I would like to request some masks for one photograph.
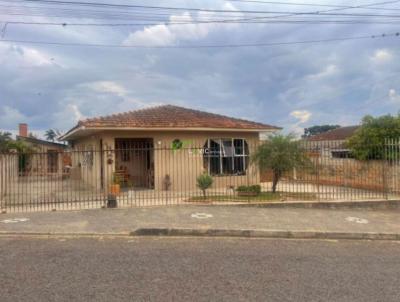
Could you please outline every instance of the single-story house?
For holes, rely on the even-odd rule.
[[[28,125],[22,122],[19,126],[19,135],[15,136],[17,141],[22,141],[33,150],[25,154],[20,154],[18,159],[19,163],[19,169],[20,175],[40,175],[59,174],[63,173],[64,167],[70,165],[70,159],[68,154],[66,152],[68,145],[39,139],[28,134]]]
[[[321,155],[325,157],[336,158],[348,158],[350,150],[346,146],[345,142],[359,129],[359,126],[344,126],[346,127],[341,127],[319,134],[311,136],[305,139],[307,149],[318,150]]]
[[[248,175],[252,174],[252,179],[259,182],[259,170],[249,160],[249,155],[259,142],[260,133],[273,133],[282,128],[261,123],[170,105],[165,105],[83,120],[65,134],[61,139],[69,141],[72,148],[72,175],[98,188],[106,189],[109,184],[114,181],[116,174],[132,187],[162,190],[182,190],[195,189],[197,176],[206,172],[214,177],[214,187],[244,184],[248,183]]]

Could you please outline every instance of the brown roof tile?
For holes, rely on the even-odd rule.
[[[345,126],[347,127],[342,127],[332,130],[316,135],[310,137],[306,140],[313,141],[326,141],[341,140],[345,140],[352,136],[359,127],[360,126]]]
[[[170,105],[159,106],[101,117],[87,119],[79,122],[77,126],[84,126],[88,128],[204,128],[249,129],[257,129],[261,130],[268,129],[281,129],[271,125],[234,118],[221,115]]]

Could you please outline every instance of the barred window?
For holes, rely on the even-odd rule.
[[[208,139],[204,145],[203,160],[205,170],[211,175],[245,175],[248,166],[249,158],[249,150],[247,142],[243,139],[229,138],[219,138],[217,139]]]

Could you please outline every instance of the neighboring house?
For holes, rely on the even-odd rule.
[[[62,173],[64,168],[72,163],[68,154],[65,152],[68,146],[64,144],[52,142],[36,138],[32,136],[28,135],[28,124],[19,124],[19,135],[16,136],[17,141],[22,141],[27,145],[31,147],[32,151],[25,154],[19,154],[19,170],[20,174],[25,175],[33,174],[38,175],[45,175]]]
[[[346,146],[345,142],[355,133],[359,126],[345,126],[347,127],[342,127],[328,131],[327,132],[312,136],[305,139],[307,143],[307,148],[317,150],[325,156],[336,158],[348,158],[350,150]]]
[[[259,180],[259,170],[250,163],[249,155],[259,141],[260,133],[272,133],[282,128],[269,125],[210,113],[169,105],[160,106],[107,116],[88,119],[81,121],[61,138],[69,142],[73,147],[73,175],[77,176],[97,188],[105,188],[112,180],[116,173],[123,171],[132,187],[137,187],[160,190],[177,190],[196,189],[196,177],[205,171],[214,177],[214,187],[245,184],[248,179],[245,175],[252,174],[254,179]]]

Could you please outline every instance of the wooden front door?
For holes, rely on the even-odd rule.
[[[47,153],[47,167],[48,173],[54,173],[58,172],[58,151],[54,150],[48,150]]]

